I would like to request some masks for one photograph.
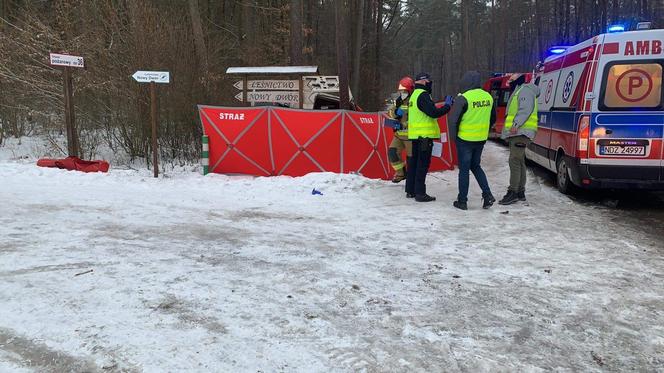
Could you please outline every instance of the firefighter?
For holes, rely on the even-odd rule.
[[[432,82],[429,73],[419,73],[415,79],[415,88],[409,100],[408,121],[408,137],[412,142],[412,154],[408,162],[408,171],[406,185],[407,198],[413,198],[418,202],[434,202],[436,198],[426,193],[426,177],[430,165],[434,139],[440,139],[440,130],[437,120],[449,111],[452,103],[451,98],[447,98],[445,104],[441,108],[436,107],[431,97]]]
[[[525,150],[536,134],[538,126],[538,115],[537,98],[540,93],[539,87],[532,83],[525,84],[525,74],[513,74],[508,81],[513,92],[507,104],[507,111],[504,128],[501,137],[509,143],[509,151],[510,185],[506,194],[498,203],[502,205],[508,205],[520,201],[526,201],[525,190],[527,170],[525,160]]]
[[[470,71],[465,73],[461,81],[461,93],[456,99],[453,107],[448,117],[448,122],[456,133],[455,137],[459,162],[458,187],[459,191],[457,199],[452,205],[458,209],[467,210],[467,198],[469,186],[469,174],[471,171],[482,190],[483,204],[484,209],[490,208],[495,201],[489,186],[488,180],[481,166],[481,159],[483,148],[488,138],[490,126],[495,122],[496,115],[492,96],[481,88],[480,73],[476,71]]]
[[[402,159],[402,153],[405,148],[408,160],[411,156],[412,146],[410,141],[408,141],[407,123],[408,117],[408,100],[414,89],[414,82],[411,77],[407,76],[399,80],[398,89],[399,95],[395,102],[388,110],[388,116],[399,121],[402,127],[399,130],[395,129],[393,138],[388,151],[388,156],[395,173],[392,182],[399,183],[406,178],[406,172],[405,165]]]

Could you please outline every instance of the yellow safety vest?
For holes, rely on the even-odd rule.
[[[510,100],[504,127],[505,130],[509,130],[513,125],[513,121],[516,114],[518,110],[518,100],[520,91],[524,87],[520,87],[513,95],[513,96]],[[537,100],[535,100],[533,110],[530,115],[526,122],[519,128],[536,131],[538,127],[538,107]]]
[[[480,88],[465,91],[462,95],[467,100],[467,110],[463,115],[458,130],[458,137],[463,140],[473,142],[487,141],[490,127],[491,112],[493,105],[493,98],[489,93]]]
[[[420,110],[417,105],[418,98],[423,93],[427,92],[423,89],[419,88],[414,91],[409,99],[408,122],[408,139],[429,138],[434,138],[432,139],[440,138],[440,130],[437,119],[430,117]]]

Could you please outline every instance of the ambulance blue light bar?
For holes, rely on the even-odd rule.
[[[548,53],[552,55],[556,55],[564,53],[569,47],[567,46],[554,46],[548,49]]]
[[[611,33],[624,32],[625,30],[625,26],[623,25],[615,24],[617,25],[612,25],[608,27],[608,32]]]

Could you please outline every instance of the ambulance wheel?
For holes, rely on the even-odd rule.
[[[570,178],[569,173],[568,167],[563,155],[558,158],[557,164],[557,187],[560,192],[564,194],[572,194],[574,186]]]

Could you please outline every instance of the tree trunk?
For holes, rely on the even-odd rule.
[[[290,0],[290,10],[289,14],[290,24],[290,61],[291,65],[303,65],[303,28],[302,5],[302,0]]]
[[[375,37],[375,50],[373,67],[375,74],[375,78],[373,82],[374,89],[374,93],[372,96],[374,102],[380,102],[381,86],[381,49],[382,47],[381,42],[381,38],[383,31],[382,23],[383,19],[383,4],[382,0],[375,0],[377,9],[376,10]]]
[[[0,0],[0,18],[5,19],[3,20],[8,20],[9,16],[9,5],[10,7],[9,1],[11,0]],[[4,30],[6,27],[6,23],[1,21],[0,22],[0,30]]]
[[[653,27],[656,28],[664,28],[664,1],[660,0],[654,4],[653,9]]]
[[[544,46],[542,34],[542,29],[543,25],[542,22],[543,16],[542,18],[541,0],[535,0],[535,21],[536,25],[537,43],[537,55],[538,59],[542,59]]]
[[[360,75],[360,66],[361,58],[363,25],[364,17],[364,0],[358,0],[358,13],[356,17],[357,18],[355,40],[354,47],[353,60],[352,83],[352,91],[353,95],[359,95]]]
[[[463,49],[463,56],[464,66],[468,68],[473,68],[475,65],[472,60],[471,55],[471,43],[469,13],[469,0],[462,0],[461,7],[462,5],[463,20],[462,18],[463,28],[463,39],[462,43]]]
[[[206,43],[205,42],[198,3],[198,0],[188,0],[189,10],[192,26],[192,31],[195,43],[195,48],[200,68],[201,76],[205,82],[209,71]]]
[[[339,81],[339,89],[340,109],[350,110],[348,89],[349,87],[348,50],[346,20],[346,8],[344,0],[337,0],[335,8],[335,18],[337,62]]]

